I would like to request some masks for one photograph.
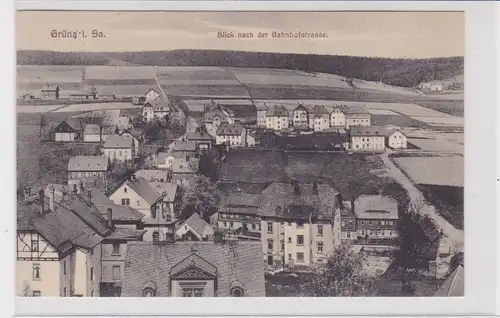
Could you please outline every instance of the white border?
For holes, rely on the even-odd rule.
[[[433,10],[448,11],[457,10],[466,12],[466,54],[465,63],[466,85],[465,188],[466,230],[465,248],[466,252],[466,296],[462,298],[373,298],[357,299],[337,298],[321,299],[281,298],[229,299],[219,298],[192,300],[168,298],[161,299],[107,298],[94,299],[58,298],[49,299],[15,298],[15,315],[176,315],[288,315],[429,315],[473,314],[492,315],[495,311],[495,299],[500,297],[494,286],[496,270],[499,266],[495,266],[495,178],[492,172],[495,166],[495,125],[496,77],[494,64],[495,52],[494,43],[496,3],[492,2],[334,2],[268,2],[210,1],[175,2],[145,1],[140,2],[96,1],[40,1],[24,2],[18,1],[15,9],[102,10],[209,10],[214,11],[239,10],[300,11],[329,10],[409,10],[414,11]],[[1,293],[2,307],[13,302],[7,301],[13,298],[13,273],[15,218],[14,188],[9,182],[15,183],[15,162],[3,165],[1,191],[3,207],[2,224],[9,224],[8,231],[1,230],[0,243],[6,257],[1,258],[2,274]],[[14,151],[13,133],[15,129],[14,124],[14,96],[15,61],[12,50],[2,50],[2,72],[12,72],[10,77],[4,75],[2,96],[4,107],[0,125],[4,138],[3,148]],[[13,43],[11,26],[13,18],[9,1],[0,1],[2,7],[0,11],[2,43]]]

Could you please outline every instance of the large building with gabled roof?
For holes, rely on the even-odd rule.
[[[78,189],[82,187],[87,188],[98,187],[107,192],[108,180],[110,169],[110,160],[105,156],[72,156],[69,161],[67,170],[68,176],[68,186],[70,191],[76,187]]]

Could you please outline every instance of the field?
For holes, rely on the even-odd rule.
[[[268,184],[272,182],[285,182],[291,178],[303,182],[312,182],[319,179],[331,185],[335,190],[339,191],[344,198],[357,197],[362,194],[375,194],[381,190],[399,199],[407,192],[391,179],[377,176],[375,171],[383,167],[383,163],[378,157],[364,154],[347,155],[346,153],[307,153],[264,150],[234,150],[227,155],[220,169],[221,179],[225,181]]]
[[[244,97],[249,98],[250,96],[248,90],[244,86],[240,85],[233,85],[229,86],[221,85],[169,85],[161,84],[162,87],[166,94],[171,95],[177,97],[207,97],[218,98],[222,97],[231,98],[240,98]]]
[[[417,188],[421,191],[427,201],[436,207],[438,213],[440,214],[454,226],[459,229],[464,229],[464,188],[462,187],[445,186],[422,184],[416,184]]]
[[[17,113],[58,113],[77,112],[81,112],[95,110],[106,109],[110,110],[115,109],[137,109],[138,105],[134,105],[129,102],[107,102],[105,103],[88,103],[56,105],[17,105],[16,109]]]
[[[400,127],[410,127],[427,128],[430,126],[422,122],[400,114],[394,115],[380,115],[371,115],[371,124],[374,125],[384,126],[387,125],[394,125]]]
[[[444,186],[464,187],[464,166],[463,157],[459,156],[432,156],[430,157],[410,157],[392,158],[399,165],[415,184],[420,184]]]
[[[85,80],[128,80],[154,80],[155,68],[154,66],[85,66]]]

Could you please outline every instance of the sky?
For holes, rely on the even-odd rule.
[[[83,11],[18,11],[16,17],[16,34],[17,50],[83,51],[87,52],[106,51],[152,51],[182,49],[210,49],[313,54],[344,55],[399,58],[420,58],[464,56],[465,21],[463,12],[244,12],[133,12],[103,11],[99,12]],[[316,39],[277,39],[270,36],[274,32],[297,32],[326,33],[328,37]],[[53,30],[62,31],[85,31],[87,38],[59,38],[50,36]],[[218,38],[218,32],[252,32],[255,37],[250,39],[226,38]],[[105,37],[92,37],[92,30],[100,31]],[[268,33],[268,38],[264,39],[256,37],[259,32]]]

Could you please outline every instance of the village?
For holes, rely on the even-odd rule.
[[[107,102],[121,99],[113,94],[100,94],[95,88],[87,93],[70,94],[67,98],[73,102],[103,101],[102,108],[84,111],[50,124],[41,118],[40,143],[51,145],[93,145],[89,151],[70,156],[62,170],[64,182],[22,186],[18,191],[17,295],[21,296],[110,297],[299,296],[302,292],[293,288],[302,277],[311,277],[317,264],[327,264],[333,250],[352,253],[365,259],[360,270],[377,282],[377,295],[390,294],[394,284],[401,285],[401,276],[385,277],[394,265],[393,254],[404,244],[413,244],[418,253],[419,272],[404,282],[406,293],[437,291],[443,281],[463,274],[463,267],[450,268],[463,251],[463,234],[442,217],[413,184],[411,177],[398,163],[398,158],[414,158],[429,151],[420,149],[407,140],[418,128],[374,124],[370,110],[364,102],[242,100],[216,99],[173,101],[160,87],[147,90],[144,94],[123,99],[131,106],[122,109],[106,108]],[[37,99],[31,94],[21,95],[20,101],[59,101],[63,92],[59,87],[44,87]],[[401,238],[400,222],[413,222],[416,241],[410,243]],[[411,221],[400,219],[410,210],[423,216]]]

